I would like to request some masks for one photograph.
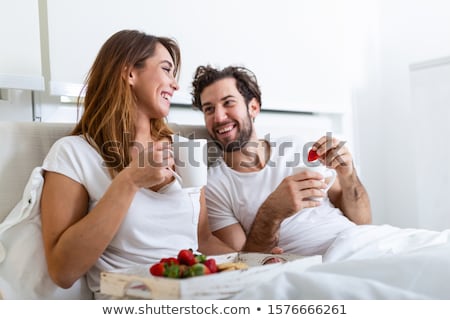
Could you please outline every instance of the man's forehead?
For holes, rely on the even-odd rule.
[[[225,78],[216,81],[204,89],[201,95],[202,96],[202,100],[210,98],[211,99],[222,99],[228,96],[239,96],[240,94],[236,86],[236,80],[233,78]]]

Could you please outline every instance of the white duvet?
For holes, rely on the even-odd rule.
[[[288,263],[271,277],[263,280],[258,284],[239,293],[233,299],[450,299],[450,230],[441,232],[413,229],[401,229],[386,225],[379,226],[370,225],[357,227],[341,234],[335,241],[323,257],[323,263],[309,268],[303,271],[298,271],[295,263]]]
[[[450,230],[440,232],[415,229],[401,229],[386,225],[379,226],[367,225],[349,229],[339,235],[322,258],[323,263],[307,267],[309,261],[303,260],[293,261],[272,269],[251,286],[233,297],[237,299],[450,299]],[[42,184],[41,168],[36,168],[33,172],[23,194],[23,198],[8,217],[0,226],[0,290],[7,299],[56,299],[63,298],[84,299],[92,297],[81,278],[80,284],[68,290],[57,288],[48,276],[43,250],[38,211],[38,201]],[[33,264],[32,273],[28,267]]]

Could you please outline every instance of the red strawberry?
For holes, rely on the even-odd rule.
[[[208,266],[208,268],[211,272],[212,273],[216,273],[218,271],[215,259],[211,258],[207,259],[204,263],[204,264],[207,268]]]
[[[311,162],[317,160],[319,157],[316,151],[311,149],[308,154],[307,160],[309,161],[307,162]]]
[[[211,273],[207,266],[201,263],[197,263],[191,266],[190,267],[188,271],[188,276],[193,276],[206,275]]]
[[[164,263],[161,262],[153,264],[150,268],[150,273],[155,276],[165,276],[165,263]]]
[[[165,267],[165,276],[171,278],[181,278],[180,265],[176,264],[172,264],[170,265],[166,264]]]
[[[179,270],[179,277],[182,278],[189,277],[189,269],[190,267],[186,265],[182,264],[180,264],[179,266],[178,264]]]
[[[170,258],[162,258],[160,261],[160,262],[165,263],[167,263],[169,266],[173,264],[178,265],[179,265],[179,262],[177,258],[173,257],[168,257]]]
[[[183,249],[179,251],[178,255],[178,259],[179,263],[189,265],[187,266],[191,266],[193,265],[197,262],[193,253],[192,249]]]

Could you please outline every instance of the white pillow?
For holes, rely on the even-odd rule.
[[[63,289],[55,285],[48,274],[47,267],[43,245],[39,207],[43,181],[41,168],[35,168],[28,182],[21,200],[0,225],[0,291],[5,299],[92,299],[93,295],[87,286],[85,278],[79,279],[70,289]]]

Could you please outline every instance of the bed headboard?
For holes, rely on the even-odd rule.
[[[0,122],[0,135],[2,138],[2,148],[0,152],[0,223],[9,212],[10,212],[22,196],[22,193],[30,174],[34,168],[41,165],[49,149],[57,139],[70,133],[75,124],[71,123],[49,123],[27,122]],[[184,125],[169,123],[174,132],[187,137],[204,138],[208,137],[206,129],[202,126],[192,125]]]

